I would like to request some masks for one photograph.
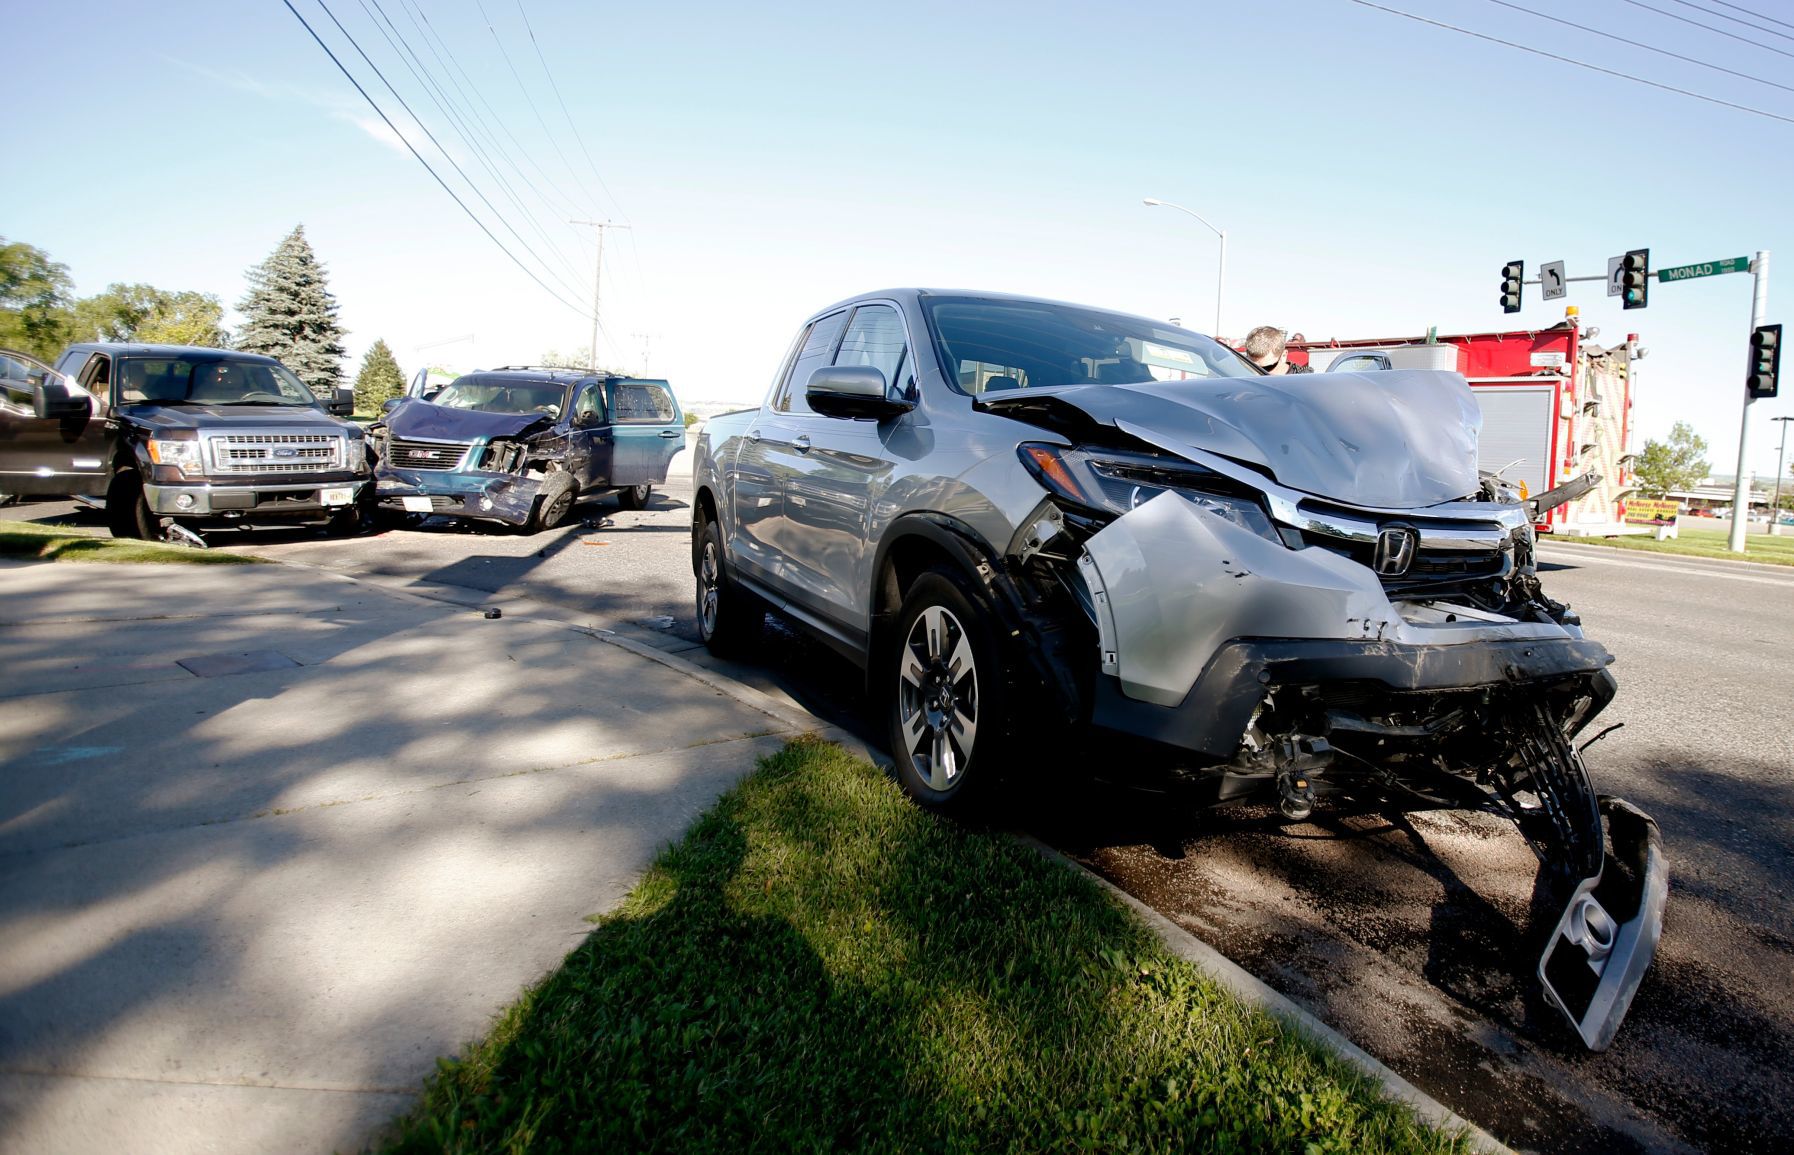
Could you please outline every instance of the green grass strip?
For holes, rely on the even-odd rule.
[[[109,536],[72,529],[12,521],[0,523],[0,557],[67,562],[154,563],[213,565],[254,564],[261,560],[242,555],[139,540],[115,539]]]
[[[1354,1069],[1222,992],[1098,887],[1004,835],[974,831],[919,811],[875,768],[817,740],[799,740],[769,759],[662,854],[625,902],[458,1061],[441,1061],[417,1110],[396,1123],[388,1152],[847,1151],[1435,1152],[1461,1150],[1460,1140],[1429,1129]]]
[[[1541,541],[1549,544],[1592,545],[1651,553],[1745,561],[1794,566],[1794,536],[1780,537],[1758,532],[1747,535],[1745,553],[1733,553],[1727,547],[1728,531],[1719,529],[1687,528],[1685,522],[1677,538],[1659,542],[1647,536],[1630,536],[1613,538],[1554,536],[1541,537]]]

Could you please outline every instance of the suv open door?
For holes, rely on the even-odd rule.
[[[105,492],[107,477],[105,466],[109,443],[105,403],[40,360],[18,351],[0,349],[0,496],[33,495],[99,495]]]

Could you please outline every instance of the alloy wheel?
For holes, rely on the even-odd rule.
[[[977,736],[979,697],[978,675],[972,646],[963,623],[945,606],[930,605],[915,620],[901,649],[898,673],[897,702],[904,754],[931,789],[944,792],[956,786],[971,758]]]
[[[720,567],[717,547],[714,541],[706,540],[703,545],[698,579],[700,628],[703,638],[709,638],[715,635],[720,605]]]

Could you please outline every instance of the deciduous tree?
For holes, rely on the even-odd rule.
[[[1708,445],[1686,422],[1676,422],[1666,442],[1649,440],[1633,466],[1636,482],[1643,495],[1659,497],[1673,490],[1685,490],[1699,483],[1708,474],[1709,464],[1705,457]]]
[[[345,354],[335,298],[327,288],[326,272],[306,239],[301,225],[295,228],[266,260],[246,273],[251,290],[238,307],[246,318],[236,340],[240,349],[276,357],[304,381],[321,400],[331,400],[341,375],[341,363]]]
[[[78,300],[73,307],[74,339],[156,343],[221,347],[227,346],[227,335],[222,326],[222,306],[214,295],[191,291],[166,291],[147,284],[113,283],[101,294]]]
[[[50,260],[48,254],[28,244],[7,241],[0,236],[0,346],[16,349],[47,361],[56,357],[68,340],[72,320],[69,293],[73,285],[65,265]]]

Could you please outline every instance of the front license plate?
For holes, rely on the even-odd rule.
[[[429,513],[433,510],[430,498],[426,496],[406,496],[402,498],[403,507],[407,512],[420,513]]]
[[[353,489],[349,487],[334,487],[320,489],[320,503],[325,506],[344,506],[353,503]]]

